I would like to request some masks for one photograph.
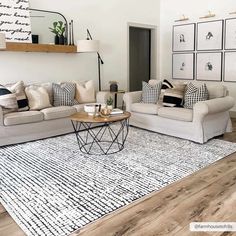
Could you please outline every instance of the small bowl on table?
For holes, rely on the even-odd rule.
[[[101,109],[100,114],[101,117],[105,117],[105,118],[110,116],[111,115],[112,109],[110,109],[106,107],[105,107]]]
[[[97,116],[99,112],[99,106],[103,107],[103,105],[101,104],[87,104],[85,105],[84,106],[84,111],[88,113],[89,116]]]

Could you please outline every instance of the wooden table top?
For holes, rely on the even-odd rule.
[[[89,115],[85,112],[79,112],[69,117],[73,121],[81,122],[92,123],[106,123],[119,121],[130,118],[131,114],[130,112],[125,112],[122,114],[112,115],[109,117],[104,117],[98,116],[94,117]]]

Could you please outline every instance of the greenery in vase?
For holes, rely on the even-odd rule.
[[[108,106],[112,106],[113,104],[113,100],[111,96],[107,99],[106,103]]]
[[[53,28],[51,27],[48,28],[52,31],[51,32],[58,36],[63,36],[63,35],[65,31],[65,27],[62,21],[56,21],[58,22],[53,22]]]

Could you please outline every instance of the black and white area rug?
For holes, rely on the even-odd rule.
[[[85,155],[80,153],[74,134],[18,145],[0,148],[0,201],[9,213],[28,236],[65,236],[93,221],[114,211],[154,191],[158,190],[199,170],[236,151],[236,144],[219,140],[212,140],[203,145],[184,140],[134,128],[130,128],[130,132],[123,152],[106,156]]]

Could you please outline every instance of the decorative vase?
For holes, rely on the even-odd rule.
[[[117,82],[111,82],[110,85],[110,92],[117,92],[118,90],[118,86]]]
[[[54,41],[55,45],[58,45],[59,43],[59,37],[60,36],[56,35]]]
[[[65,41],[65,37],[62,35],[60,35],[59,38],[59,45],[64,45]]]
[[[111,105],[107,105],[107,109],[112,110],[113,108],[113,106]]]

